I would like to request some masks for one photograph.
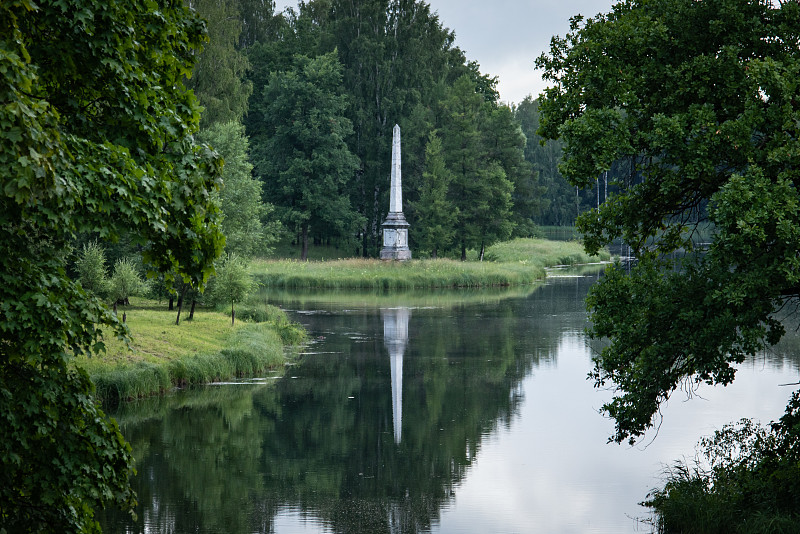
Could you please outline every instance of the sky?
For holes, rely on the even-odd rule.
[[[539,71],[535,70],[534,61],[543,52],[548,50],[551,37],[555,35],[565,35],[569,28],[569,18],[577,13],[587,17],[610,11],[613,0],[491,0],[428,0],[432,11],[438,13],[441,24],[456,34],[456,45],[464,51],[468,60],[476,61],[480,64],[482,73],[498,77],[498,88],[501,100],[509,104],[521,102],[527,95],[538,96],[546,86]],[[281,12],[286,6],[296,8],[297,0],[276,0],[276,9]]]

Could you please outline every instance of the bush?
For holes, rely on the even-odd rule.
[[[735,425],[727,425],[710,437],[700,441],[701,457],[693,468],[681,463],[670,472],[664,488],[652,492],[644,504],[654,509],[658,531],[664,533],[737,533],[746,534],[769,533],[800,533],[800,396],[796,391],[787,407],[786,413],[778,422],[768,426],[762,426],[745,419]]]
[[[84,290],[97,296],[102,297],[106,296],[108,288],[107,271],[105,263],[105,250],[95,241],[84,245],[75,265],[79,280]]]
[[[109,289],[109,296],[116,302],[120,302],[126,305],[129,304],[129,297],[134,296],[138,296],[146,292],[147,286],[138,271],[134,262],[129,258],[124,258],[117,261],[115,265],[114,270],[108,285]]]
[[[208,293],[211,301],[218,306],[223,306],[231,305],[231,311],[232,323],[234,316],[234,303],[243,301],[255,286],[253,279],[249,272],[246,261],[234,254],[229,254],[216,266],[216,275],[211,282]]]

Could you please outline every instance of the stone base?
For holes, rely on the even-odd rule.
[[[411,250],[407,247],[386,247],[381,250],[380,255],[380,260],[398,260],[403,261],[411,259]]]
[[[411,252],[408,246],[408,231],[409,225],[401,212],[390,212],[382,225],[383,231],[383,247],[380,253],[381,260],[398,260],[402,261],[411,259]]]

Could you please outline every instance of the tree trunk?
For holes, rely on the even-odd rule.
[[[306,261],[307,257],[308,249],[308,223],[303,223],[301,232],[302,232],[301,240],[302,242],[301,257],[301,261]]]
[[[435,247],[432,251],[432,259],[437,259],[437,250]]]
[[[231,313],[232,325],[233,326],[235,322],[235,317],[234,302],[232,301],[231,305],[232,311]]]
[[[194,313],[196,304],[196,301],[193,297],[191,304],[191,306],[189,316],[187,319],[188,320],[192,320],[193,318]]]
[[[461,262],[466,261],[466,247],[465,243],[462,242],[461,249]]]
[[[174,297],[172,296],[170,296],[168,306],[168,311],[173,311],[174,309]]]
[[[176,318],[176,326],[179,325],[180,318],[182,306],[183,298],[186,290],[186,286],[184,286],[178,299],[178,310]]]
[[[481,245],[479,257],[479,261],[483,262],[485,250],[485,245],[482,241]]]

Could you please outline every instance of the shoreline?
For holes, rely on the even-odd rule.
[[[305,341],[306,333],[301,326],[291,322],[281,309],[253,299],[237,308],[237,323],[231,327],[228,313],[199,308],[193,321],[184,320],[178,327],[174,323],[174,311],[166,311],[163,304],[135,298],[135,305],[125,310],[131,332],[131,353],[121,341],[112,340],[106,353],[98,358],[78,358],[76,365],[87,372],[95,385],[95,397],[105,406],[112,406],[125,401],[169,393],[175,389],[234,379],[247,378],[284,368],[290,361],[285,352]],[[300,262],[296,260],[256,260],[251,265],[251,273],[263,288],[269,290],[342,290],[379,291],[386,295],[412,290],[452,290],[456,300],[459,292],[468,289],[522,287],[531,286],[546,279],[549,272],[565,267],[607,264],[611,254],[589,257],[578,242],[557,242],[538,239],[519,239],[491,247],[486,251],[491,260],[462,262],[448,259],[425,259],[402,262],[356,259]]]

